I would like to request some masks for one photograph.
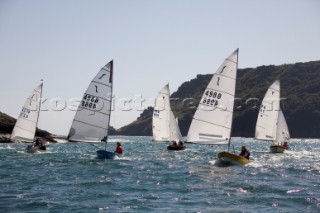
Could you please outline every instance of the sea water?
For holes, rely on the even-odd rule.
[[[224,166],[217,163],[217,152],[226,150],[228,146],[222,146],[191,144],[186,144],[187,148],[183,151],[166,151],[167,143],[160,143],[152,142],[150,137],[135,137],[115,136],[109,138],[107,149],[113,151],[116,146],[115,142],[121,141],[124,151],[123,157],[112,160],[96,159],[96,149],[104,148],[104,144],[76,143],[67,143],[49,144],[47,152],[43,153],[30,154],[25,151],[27,144],[0,144],[0,212],[147,212],[320,212],[320,140],[296,139],[290,140],[289,145],[292,149],[282,154],[268,154],[269,143],[243,138],[231,138],[235,151],[239,153],[241,145],[246,145],[251,151],[250,163],[245,166]]]

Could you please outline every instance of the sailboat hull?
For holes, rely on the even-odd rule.
[[[97,157],[101,159],[114,159],[116,155],[115,153],[104,150],[98,150],[97,153]]]
[[[26,149],[28,153],[44,152],[46,151],[46,146],[39,147],[35,147],[31,145],[28,145]]]
[[[68,142],[83,143],[99,143],[102,141],[100,140],[83,140],[69,139]]]
[[[177,151],[182,150],[183,150],[187,147],[185,146],[181,146],[173,145],[169,145],[168,147],[167,145],[167,150]]]
[[[283,152],[287,149],[285,147],[277,145],[274,145],[270,146],[270,153],[285,153]]]
[[[220,152],[219,154],[218,152],[218,157],[220,161],[233,164],[236,165],[244,165],[250,162],[249,161],[249,160],[245,158],[235,154],[227,152]]]

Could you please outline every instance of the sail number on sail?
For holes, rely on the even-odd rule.
[[[154,117],[159,117],[160,115],[160,110],[154,110]]]
[[[97,107],[98,102],[99,104],[99,98],[91,95],[86,94],[85,93],[81,102],[81,106],[85,108],[94,109],[98,108]]]
[[[201,103],[205,105],[212,106],[217,106],[218,104],[218,100],[221,99],[222,95],[223,94],[213,91],[209,91],[208,89],[205,93],[205,95]]]
[[[23,107],[22,111],[21,109],[20,117],[27,118],[28,118],[29,112],[30,114],[30,109],[28,109],[24,107]]]

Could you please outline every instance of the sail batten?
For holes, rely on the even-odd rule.
[[[68,136],[69,141],[94,142],[101,142],[102,139],[108,135],[108,131],[110,119],[112,98],[112,83],[113,61],[110,61],[109,63],[100,69],[100,70],[92,80],[84,94],[82,99],[79,105],[73,120]]]
[[[228,129],[231,129],[231,127],[225,126],[210,122],[205,120],[202,120],[194,118],[192,119],[196,120],[210,124],[216,126]]]
[[[228,144],[231,133],[231,129],[233,114],[234,99],[235,93],[236,78],[238,59],[238,49],[228,57],[224,61],[212,77],[203,94],[193,118],[187,136],[187,141],[192,143],[211,144]],[[213,140],[212,135],[219,136],[219,139]]]
[[[108,128],[100,126],[95,125],[88,123],[78,120],[74,120],[74,122],[82,123],[87,125],[90,126],[99,128],[107,130]]]
[[[111,85],[110,85],[96,81],[91,81],[94,83],[108,87],[111,87]]]

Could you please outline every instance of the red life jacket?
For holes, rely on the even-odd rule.
[[[115,152],[119,154],[122,154],[123,152],[123,151],[121,146],[117,146],[116,151]]]

